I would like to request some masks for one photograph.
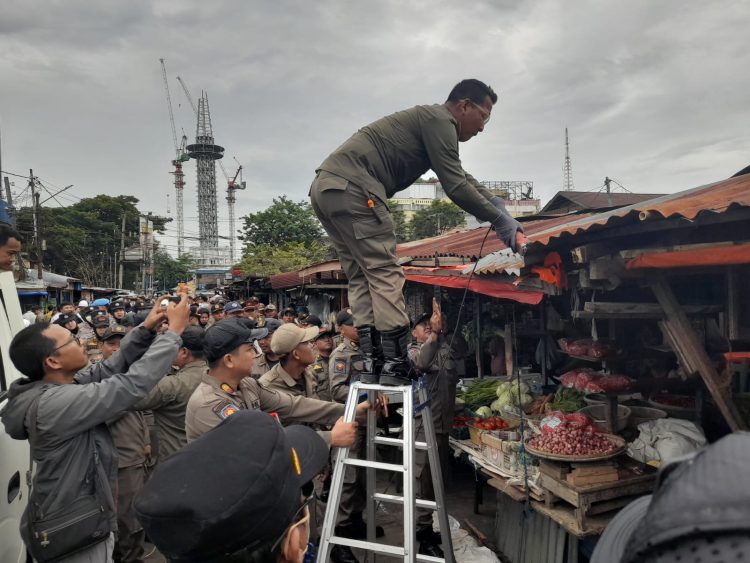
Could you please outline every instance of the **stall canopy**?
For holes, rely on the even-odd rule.
[[[474,276],[461,275],[462,266],[451,267],[433,268],[428,269],[420,268],[404,267],[404,272],[408,281],[436,286],[460,289],[468,289],[473,292],[497,298],[512,300],[523,304],[536,305],[542,301],[544,293],[540,291],[533,291],[521,289],[515,284],[506,279],[479,278]]]
[[[646,253],[630,260],[626,264],[626,268],[630,270],[645,268],[668,268],[729,265],[750,264],[750,242],[741,244],[721,245],[713,245],[703,248]]]

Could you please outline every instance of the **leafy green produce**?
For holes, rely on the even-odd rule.
[[[587,405],[583,398],[583,394],[572,388],[566,388],[560,387],[555,394],[554,399],[549,403],[549,407],[553,410],[558,410],[564,412],[576,412]]]
[[[458,396],[464,400],[466,407],[474,411],[481,406],[486,406],[493,402],[497,397],[496,390],[499,383],[497,380],[487,380],[482,379],[471,382],[464,392]]]
[[[484,406],[480,407],[476,410],[476,414],[480,417],[485,418],[489,418],[493,416],[492,410],[487,406]]]

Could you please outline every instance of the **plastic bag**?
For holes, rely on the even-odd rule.
[[[707,443],[705,436],[700,428],[693,422],[680,419],[669,418],[649,421],[638,425],[639,434],[638,438],[628,445],[627,453],[630,457],[645,463],[652,461],[666,462],[701,448]]]

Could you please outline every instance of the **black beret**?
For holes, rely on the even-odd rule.
[[[271,318],[266,318],[264,326],[267,330],[269,335],[273,334],[279,327],[283,326],[284,322],[278,319]]]
[[[135,512],[150,539],[170,562],[185,563],[213,561],[243,549],[251,550],[279,539],[291,523],[301,504],[301,488],[323,469],[328,460],[328,449],[322,438],[309,428],[301,426],[282,427],[273,417],[260,411],[244,410],[231,415],[220,424],[161,463],[134,500]]]
[[[412,327],[415,327],[420,324],[431,319],[432,315],[432,313],[424,313],[412,319]]]
[[[63,326],[69,322],[74,321],[78,322],[78,316],[74,313],[64,313],[59,315],[55,322],[57,325]]]
[[[336,317],[336,326],[345,325],[354,326],[354,318],[351,312],[347,309],[342,309],[344,310],[339,311]]]
[[[187,326],[182,333],[182,346],[191,351],[203,351],[204,343],[204,329],[196,326]]]

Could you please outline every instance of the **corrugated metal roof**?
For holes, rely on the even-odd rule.
[[[563,200],[567,200],[577,207],[585,209],[601,209],[625,206],[660,197],[664,195],[663,193],[655,194],[624,192],[592,192],[560,191],[542,208],[542,213],[570,206]]]
[[[663,196],[606,212],[577,218],[571,221],[569,216],[567,221],[555,226],[547,226],[542,230],[531,233],[529,237],[532,243],[548,244],[552,239],[570,236],[593,229],[628,222],[635,223],[656,218],[665,218],[679,217],[692,221],[702,214],[709,213],[722,213],[736,207],[750,207],[750,174]]]
[[[269,277],[272,289],[285,289],[298,286],[302,283],[298,271],[274,275]]]

